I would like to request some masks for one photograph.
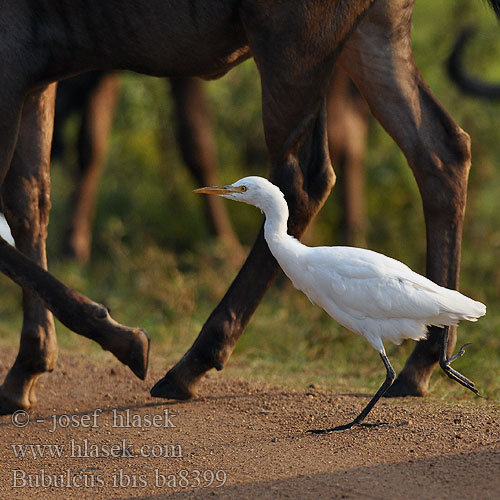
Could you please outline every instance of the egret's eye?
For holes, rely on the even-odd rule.
[[[245,186],[241,186],[240,189],[241,192],[245,192],[247,191],[247,187]]]

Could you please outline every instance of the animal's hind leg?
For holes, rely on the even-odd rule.
[[[350,79],[341,68],[336,68],[331,84],[327,100],[328,140],[330,155],[337,174],[336,195],[340,197],[342,214],[341,221],[343,243],[352,246],[366,246],[365,235],[364,190],[364,161],[370,113],[367,103],[354,86]]]
[[[413,5],[405,0],[391,1],[381,0],[376,3],[348,41],[339,60],[367,100],[373,113],[403,151],[414,174],[422,197],[427,237],[427,276],[440,285],[454,289],[458,286],[462,229],[465,209],[468,174],[470,167],[470,139],[441,106],[423,80],[414,62],[410,37],[411,18]],[[419,342],[387,395],[397,396],[412,395],[424,395],[428,388],[431,375],[440,358],[443,329],[431,327],[427,339]],[[452,351],[456,342],[456,330],[452,328],[449,335],[448,352]]]
[[[231,353],[245,326],[276,274],[278,267],[270,252],[261,230],[248,258],[221,302],[212,313],[195,342],[182,358],[151,390],[151,396],[180,399],[188,399],[196,395],[197,385],[207,370],[214,368],[221,370]],[[271,171],[271,178],[286,194],[290,209],[289,232],[297,237],[301,235],[308,223],[324,202],[334,182],[334,175],[330,163],[326,143],[326,113],[324,107],[322,111],[316,110],[316,115],[309,117],[312,122],[307,124],[305,143],[300,146],[294,145],[294,151],[272,164]]]
[[[44,91],[28,96],[24,105],[21,125],[16,148],[9,171],[2,187],[2,195],[5,214],[11,228],[17,249],[44,268],[47,267],[45,248],[50,207],[49,194],[50,185],[49,172],[49,159],[52,130],[55,84]],[[35,382],[41,373],[53,370],[57,356],[57,343],[52,315],[30,290],[23,289],[23,322],[19,352],[14,364],[8,373],[0,391],[0,412],[9,412],[18,409],[28,409],[36,403]]]
[[[207,102],[203,90],[203,85],[200,80],[193,78],[170,78],[170,84],[175,105],[176,123],[176,135],[184,161],[193,177],[199,186],[209,186],[218,184],[216,151],[214,139],[211,132],[211,127]],[[215,196],[206,196],[203,201],[206,205],[206,212],[208,223],[214,235],[218,237],[233,253],[241,254],[241,247],[232,227],[230,219],[223,200]]]
[[[243,22],[252,27],[249,37],[250,46],[261,75],[264,129],[271,162],[270,179],[284,191],[290,209],[289,232],[299,238],[309,222],[321,207],[333,186],[335,178],[331,165],[327,146],[325,96],[328,83],[336,57],[336,49],[349,30],[348,18],[354,21],[367,5],[362,2],[344,2],[339,13],[334,2],[317,2],[317,9],[310,10],[311,2],[277,2],[276,11],[259,18],[259,12],[250,14]],[[152,396],[172,398],[189,398],[196,394],[197,385],[205,372],[212,368],[222,369],[251,316],[277,272],[277,264],[270,253],[261,231],[247,260],[225,296],[207,321],[193,345],[183,357],[151,390]],[[293,16],[293,23],[277,30],[278,23],[286,23],[289,15]],[[322,46],[316,51],[310,51],[312,41]],[[288,33],[285,40],[275,33]],[[250,2],[247,6],[251,10],[255,6]],[[312,27],[318,30],[312,33]]]
[[[66,253],[82,264],[88,263],[91,254],[92,232],[99,183],[105,162],[112,123],[120,90],[120,79],[118,73],[94,72],[87,76],[93,78],[85,89],[87,93],[86,98],[81,108],[82,116],[78,140],[78,160],[79,168],[78,177],[73,196],[73,210],[70,228],[68,232]]]
[[[112,352],[120,361],[128,366],[139,378],[144,379],[147,371],[149,352],[149,339],[147,333],[141,329],[127,327],[118,323],[111,318],[106,307],[92,301],[78,292],[69,288],[49,273],[0,238],[0,271],[10,278],[19,285],[34,292],[60,321],[73,331],[95,341],[105,350]]]

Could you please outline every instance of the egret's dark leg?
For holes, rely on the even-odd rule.
[[[448,377],[467,388],[477,395],[479,395],[479,391],[475,388],[475,384],[450,366],[450,364],[465,353],[465,347],[471,343],[464,344],[456,354],[448,359],[447,357],[448,341],[448,333],[449,327],[445,327],[442,342],[442,347],[439,364]]]
[[[395,372],[390,362],[385,353],[379,353],[386,368],[386,378],[384,382],[377,392],[358,416],[350,423],[332,428],[312,430],[306,431],[315,434],[325,434],[349,429],[357,425],[361,425],[369,427],[380,425],[381,424],[364,424],[362,423],[373,407],[389,388],[392,384],[396,376]]]

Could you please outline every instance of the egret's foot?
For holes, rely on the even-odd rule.
[[[470,345],[470,343],[465,343],[459,350],[457,354],[448,359],[442,357],[439,364],[448,377],[467,388],[476,395],[480,396],[480,394],[474,383],[461,374],[450,366],[451,363],[460,357],[464,355],[466,346]]]
[[[336,428],[328,428],[326,429],[311,429],[306,431],[306,433],[311,434],[321,435],[322,434],[330,434],[336,431],[338,429]]]
[[[153,386],[150,392],[151,396],[169,399],[187,400],[198,396],[197,388],[206,371],[205,369],[193,369],[184,362],[184,358],[168,371],[166,375]]]
[[[376,403],[386,392],[392,384],[395,378],[395,372],[391,364],[384,351],[378,352],[383,362],[386,369],[386,377],[383,383],[378,390],[358,416],[351,422],[337,427],[323,430],[312,430],[307,432],[318,434],[322,434],[351,429],[352,427],[356,426],[375,427],[381,425],[385,425],[385,423],[379,423],[369,424],[363,423],[365,419]]]
[[[315,429],[305,431],[311,434],[330,434],[334,432],[348,430],[356,426],[371,428],[380,426],[389,425],[387,422],[367,423],[354,421],[350,423],[338,426],[333,428],[321,429]]]
[[[448,364],[450,364],[457,359],[465,354],[465,347],[468,347],[466,346],[471,345],[471,342],[464,344],[455,355],[448,359]]]

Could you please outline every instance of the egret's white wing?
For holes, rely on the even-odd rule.
[[[458,292],[441,287],[414,272],[406,265],[396,260],[368,250],[349,247],[315,247],[305,252],[303,260],[308,276],[304,281],[306,285],[303,290],[312,301],[325,308],[333,301],[338,308],[358,319],[369,317],[375,319],[401,318],[436,321],[428,324],[442,324],[435,322],[445,313],[455,312],[459,315],[481,315],[481,304],[466,297]]]
[[[10,228],[3,214],[0,213],[0,236],[8,242],[9,244],[14,245],[14,240],[11,233]]]

